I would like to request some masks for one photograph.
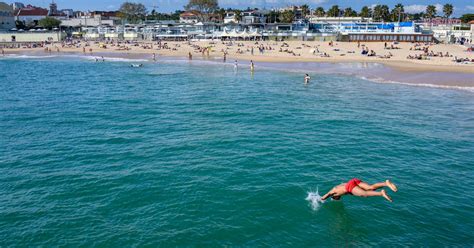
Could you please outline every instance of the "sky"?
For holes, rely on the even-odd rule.
[[[265,8],[270,9],[276,7],[282,7],[290,5],[298,5],[307,4],[313,8],[321,6],[326,9],[333,5],[337,4],[342,8],[351,7],[358,11],[365,5],[370,6],[378,4],[386,4],[391,8],[398,3],[402,3],[405,7],[405,11],[411,13],[424,11],[427,5],[431,4],[437,6],[438,14],[442,15],[442,4],[449,3],[454,6],[454,16],[457,17],[467,13],[474,13],[474,0],[433,0],[429,1],[425,0],[386,0],[382,1],[378,0],[219,0],[220,7],[245,8],[250,7]],[[75,10],[117,10],[125,0],[55,0],[59,9],[71,8]],[[183,9],[188,0],[128,0],[130,1],[143,3],[150,12],[154,6],[158,6],[157,11],[164,12],[171,12],[175,10]],[[42,7],[47,7],[52,0],[19,0],[25,4],[30,4]],[[6,3],[19,2],[17,1],[7,0]]]

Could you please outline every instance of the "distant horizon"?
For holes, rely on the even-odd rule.
[[[333,0],[285,0],[281,1],[277,0],[253,0],[249,1],[237,0],[219,0],[219,7],[224,8],[234,8],[245,9],[248,7],[252,8],[267,9],[283,7],[293,5],[299,5],[308,4],[311,8],[322,7],[327,9],[334,5],[339,5],[340,9],[350,7],[358,12],[364,6],[372,6],[378,4],[383,4],[387,5],[391,8],[398,3],[403,3],[406,13],[415,13],[424,12],[427,5],[433,5],[437,6],[437,15],[442,15],[442,5],[449,3],[454,6],[454,11],[452,17],[459,17],[465,14],[474,13],[474,3],[467,0],[454,0],[447,2],[440,1],[410,0],[401,1],[397,0],[389,0],[382,3],[376,1],[366,0],[359,0],[351,1],[350,5],[345,1]],[[100,1],[84,0],[80,2],[70,2],[70,0],[55,0],[59,9],[72,9],[76,11],[111,11],[118,10],[121,4],[126,1],[120,0],[106,0]],[[134,1],[130,1],[144,4],[148,11],[153,10],[157,5],[156,11],[164,13],[168,13],[183,9],[188,0],[152,0]],[[28,1],[2,1],[10,4],[17,2],[21,2],[26,5],[29,4],[41,7],[48,8],[52,0],[32,0]]]

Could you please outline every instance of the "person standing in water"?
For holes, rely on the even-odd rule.
[[[156,61],[156,55],[157,54],[153,53],[153,61],[157,62]]]
[[[1,52],[2,56],[4,57],[5,56],[5,52],[3,48],[2,47]]]
[[[324,200],[323,201],[331,197],[335,200],[340,200],[342,196],[347,195],[352,195],[361,197],[365,197],[380,196],[391,202],[393,201],[390,196],[383,189],[380,191],[375,191],[380,188],[386,187],[390,188],[393,192],[397,192],[398,190],[396,185],[389,180],[382,182],[370,185],[357,178],[353,178],[347,182],[338,185],[334,187],[320,199]]]
[[[309,84],[311,77],[307,74],[305,74],[304,81],[305,84]]]
[[[253,60],[251,60],[250,63],[250,70],[253,72],[255,68]]]
[[[235,60],[234,65],[234,70],[238,70],[238,62],[239,61]]]
[[[188,59],[191,60],[192,60],[192,55],[190,51],[188,54]]]

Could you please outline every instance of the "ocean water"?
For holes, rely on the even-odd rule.
[[[82,58],[41,58],[0,59],[0,246],[101,246],[105,247],[156,246],[170,247],[195,246],[333,247],[350,246],[449,246],[472,247],[474,242],[474,92],[369,82],[355,77],[326,74],[312,74],[313,81],[305,87],[301,73],[258,68],[252,76],[246,65],[235,72],[232,67],[218,63],[175,61],[148,63],[142,68],[130,68],[130,61],[97,63]],[[332,187],[354,177],[371,183],[390,179],[399,186],[399,192],[386,191],[393,197],[393,204],[380,197],[362,198],[347,196],[341,201],[327,201],[314,207],[312,201]]]

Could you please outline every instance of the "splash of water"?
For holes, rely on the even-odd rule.
[[[316,192],[308,192],[308,194],[305,200],[309,201],[311,208],[316,211],[317,210],[322,206],[325,202],[319,194],[319,190],[316,190]]]

